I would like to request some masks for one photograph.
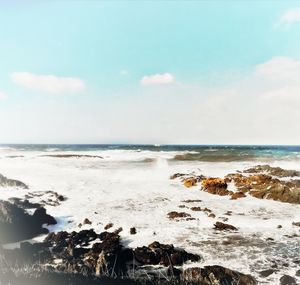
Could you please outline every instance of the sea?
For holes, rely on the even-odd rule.
[[[255,198],[251,196],[236,200],[231,200],[226,196],[216,196],[200,190],[201,186],[186,188],[179,179],[171,180],[170,176],[176,173],[181,173],[214,177],[220,177],[258,165],[266,164],[287,169],[300,170],[300,146],[234,145],[143,145],[121,144],[80,145],[72,144],[66,145],[8,144],[0,146],[0,173],[6,177],[19,180],[27,184],[30,189],[17,189],[0,185],[0,199],[9,199],[13,197],[23,198],[33,195],[32,201],[51,200],[51,192],[63,195],[68,199],[55,206],[47,205],[45,209],[58,220],[58,225],[48,228],[52,231],[65,230],[69,231],[93,228],[97,231],[103,231],[106,224],[113,223],[112,231],[122,226],[121,237],[124,245],[132,247],[147,245],[154,241],[173,244],[184,249],[201,255],[202,259],[197,266],[220,265],[245,273],[253,274],[261,284],[279,284],[280,277],[285,274],[294,276],[299,269],[300,229],[292,224],[300,221],[300,205]],[[238,228],[237,232],[217,232],[214,228],[215,221],[224,221]],[[175,221],[169,219],[167,214],[172,211],[186,212],[196,219]],[[194,212],[191,207],[209,208],[216,218],[209,217],[204,211]],[[277,269],[269,277],[263,277],[260,272],[273,268]],[[93,223],[79,227],[86,217]],[[130,227],[136,227],[137,235],[130,235]],[[234,185],[229,185],[230,189],[234,191]],[[188,204],[185,200],[196,200]],[[186,268],[196,264],[185,264]],[[43,240],[44,236],[36,239]]]

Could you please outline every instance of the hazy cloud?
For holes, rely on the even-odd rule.
[[[288,26],[294,23],[299,22],[300,22],[300,8],[295,8],[287,11],[282,15],[278,23],[277,22],[277,26],[283,25]]]
[[[175,79],[173,75],[169,73],[166,73],[162,74],[158,74],[148,75],[144,76],[141,80],[141,84],[145,86],[154,85],[162,85],[171,84],[175,82]]]
[[[34,90],[50,93],[77,93],[83,91],[85,88],[85,83],[81,79],[72,77],[60,77],[52,75],[39,75],[27,72],[15,72],[11,74],[11,78],[13,82],[21,86]]]

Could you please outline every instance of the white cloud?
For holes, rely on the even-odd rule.
[[[154,85],[164,85],[171,84],[175,82],[175,79],[173,75],[169,73],[163,73],[165,74],[160,74],[148,75],[144,76],[141,80],[140,83],[145,86]]]
[[[294,23],[299,22],[300,22],[300,8],[295,8],[287,11],[282,15],[279,21],[278,25],[286,25],[288,26]]]
[[[78,78],[68,77],[59,77],[52,75],[38,75],[27,72],[15,72],[11,74],[11,78],[13,82],[21,86],[34,90],[50,93],[77,93],[83,91],[85,88],[85,84],[82,80]]]
[[[274,80],[300,81],[300,60],[292,59],[294,58],[284,57],[273,57],[272,59],[264,63],[258,65],[255,69],[255,74],[264,78]]]
[[[7,97],[6,93],[0,91],[0,100],[3,100],[7,98]]]

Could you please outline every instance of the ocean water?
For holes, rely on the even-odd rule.
[[[239,200],[232,200],[200,191],[200,186],[185,188],[179,180],[169,180],[170,175],[177,173],[192,173],[215,177],[219,177],[260,164],[267,164],[288,169],[300,170],[300,146],[242,146],[124,145],[0,145],[0,173],[10,178],[21,180],[29,186],[28,190],[0,187],[0,199],[8,199],[12,197],[23,197],[30,192],[41,192],[54,191],[67,197],[66,201],[55,207],[47,206],[47,211],[55,216],[60,223],[50,230],[81,230],[78,226],[86,217],[92,221],[92,227],[101,232],[107,223],[114,223],[112,230],[123,227],[121,234],[124,244],[134,247],[148,244],[156,240],[163,243],[170,243],[201,255],[203,259],[199,265],[217,264],[254,275],[263,284],[278,284],[281,276],[286,273],[294,276],[299,266],[295,262],[299,257],[300,240],[299,231],[292,223],[300,221],[300,206],[268,200],[261,200],[250,196]],[[224,233],[213,230],[214,223],[228,217],[228,223],[238,227],[238,233]],[[169,220],[166,214],[171,211],[183,211],[189,213],[195,220],[178,222]],[[190,211],[193,206],[207,207],[212,210],[217,218],[210,218],[203,212]],[[267,278],[262,278],[258,272],[271,268],[275,263],[278,270]],[[133,226],[137,228],[137,234],[133,236],[129,234],[129,229]],[[190,204],[182,202],[189,199],[202,201]],[[230,217],[225,213],[229,211],[233,211]],[[233,191],[235,186],[229,185]],[[194,266],[193,263],[184,266]],[[43,199],[49,198],[44,194]]]

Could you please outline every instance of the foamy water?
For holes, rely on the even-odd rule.
[[[0,151],[0,173],[10,178],[21,180],[29,186],[29,190],[5,188],[0,188],[0,198],[23,197],[29,192],[50,190],[66,196],[67,200],[57,207],[47,206],[47,211],[58,219],[59,224],[51,229],[55,231],[62,230],[81,230],[77,225],[87,218],[92,221],[91,227],[100,232],[108,222],[114,223],[114,228],[123,227],[121,235],[125,244],[133,247],[148,244],[156,240],[163,243],[170,243],[201,255],[203,259],[200,265],[217,264],[254,275],[263,284],[277,284],[280,277],[284,274],[294,275],[298,268],[293,261],[299,259],[300,237],[290,237],[299,234],[299,229],[291,224],[300,221],[300,205],[295,205],[250,197],[234,200],[199,191],[199,186],[187,189],[177,180],[170,180],[169,176],[177,172],[188,173],[192,172],[209,176],[220,176],[268,161],[269,164],[289,169],[300,170],[298,156],[258,157],[251,159],[228,161],[210,161],[205,156],[203,161],[197,160],[174,160],[175,155],[197,154],[197,151],[180,149],[164,150],[157,151],[143,148],[123,149],[62,150],[58,147],[49,147],[45,149],[8,148],[2,147]],[[214,223],[224,218],[228,218],[227,222],[239,228],[237,233],[216,232],[213,228]],[[167,213],[171,211],[185,211],[197,220],[173,222],[167,218]],[[104,159],[87,157],[77,158],[42,157],[42,155],[57,154],[78,154],[100,156]],[[212,210],[217,218],[210,218],[203,212],[196,212],[189,210],[193,206],[207,207]],[[278,271],[267,278],[260,278],[259,272],[272,267],[276,262]],[[189,199],[199,199],[203,202],[186,204],[181,201]],[[130,235],[128,231],[133,226],[137,228],[137,235]],[[210,148],[206,153],[215,153],[214,148]],[[233,211],[230,216],[224,214],[229,211]],[[184,204],[189,208],[178,208]],[[281,229],[276,227],[282,225]]]

